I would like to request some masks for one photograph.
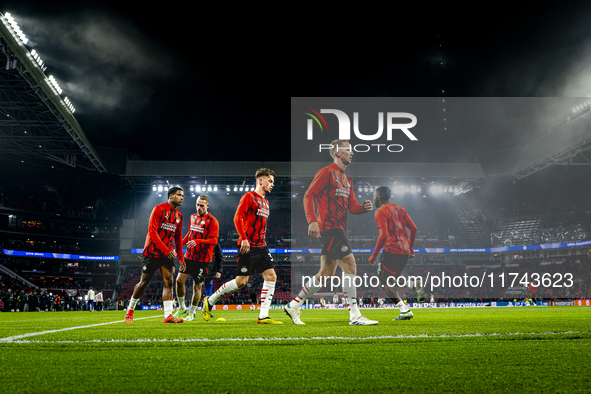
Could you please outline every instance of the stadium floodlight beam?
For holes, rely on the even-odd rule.
[[[7,21],[9,22],[10,26],[12,29],[11,34],[20,41],[24,44],[28,44],[28,39],[26,36],[22,31],[10,13],[6,12],[4,16]]]
[[[54,90],[59,93],[56,93],[56,96],[57,95],[61,94],[63,90],[61,88],[53,76],[54,75],[50,75],[48,78],[48,80],[51,86],[53,86]]]
[[[74,107],[71,103],[67,97],[65,97],[64,100],[65,103],[72,113],[76,112]]]
[[[31,52],[31,55],[42,71],[45,71],[47,67],[44,66],[44,62],[41,58],[39,54],[37,53],[35,49],[34,48]]]

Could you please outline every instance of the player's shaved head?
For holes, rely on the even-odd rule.
[[[388,202],[391,196],[391,189],[385,186],[381,186],[377,188],[376,189],[374,193],[374,205],[378,208],[384,203]]]

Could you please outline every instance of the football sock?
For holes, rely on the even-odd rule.
[[[164,316],[165,318],[172,314],[173,310],[174,301],[163,301],[164,307]]]
[[[401,313],[405,313],[409,311],[410,309],[408,307],[404,302],[405,301],[401,301],[395,306],[399,308]]]
[[[208,302],[210,306],[212,306],[216,303],[219,298],[223,296],[231,293],[239,289],[239,287],[237,284],[235,279],[234,279],[223,284],[212,296],[208,298]]]
[[[184,310],[186,309],[185,301],[185,297],[184,296],[182,297],[177,297],[178,299],[179,305],[179,309]]]
[[[268,317],[269,310],[275,290],[275,282],[269,281],[264,281],[263,286],[261,293],[261,308],[259,316],[259,319],[263,319]]]
[[[140,299],[137,299],[131,298],[128,306],[128,310],[134,310],[136,305],[139,300]]]
[[[342,286],[344,294],[345,295],[348,308],[349,308],[350,318],[358,318],[361,314],[358,309],[356,297],[356,288],[354,285],[354,280],[357,275],[349,274],[344,274],[344,278]]]
[[[194,315],[196,311],[197,307],[198,306],[192,305],[191,306],[189,309],[189,314]]]
[[[298,295],[289,303],[289,307],[293,309],[297,309],[301,307],[306,300],[318,291],[321,287],[321,281],[316,281],[314,276],[307,284],[306,283]]]

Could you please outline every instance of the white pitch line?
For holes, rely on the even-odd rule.
[[[357,340],[362,341],[366,340],[393,339],[425,339],[461,338],[484,337],[517,336],[521,335],[534,336],[548,336],[572,334],[591,333],[591,331],[566,331],[564,332],[533,332],[523,333],[519,332],[497,333],[446,334],[438,335],[429,335],[425,334],[417,335],[391,335],[360,337],[333,336],[323,337],[278,337],[264,338],[260,337],[256,338],[213,338],[159,339],[139,338],[141,339],[107,339],[103,340],[97,339],[86,341],[73,341],[69,340],[61,341],[38,341],[40,340],[26,341],[16,340],[6,341],[6,343],[21,344],[48,343],[148,343],[171,342],[238,342],[281,341],[306,341],[329,340]],[[68,329],[48,331],[34,334],[40,335],[46,333],[64,331]],[[72,329],[96,326],[96,325],[71,328]]]
[[[88,325],[83,326],[71,327],[53,330],[23,334],[4,338],[0,338],[0,343],[11,343],[17,340],[28,337],[47,334],[60,332],[79,329],[106,325],[120,323],[124,322],[124,320],[118,320],[118,321]],[[149,317],[137,318],[133,320],[139,320],[159,317],[161,316],[153,316]],[[23,342],[28,342],[26,341],[20,341]]]

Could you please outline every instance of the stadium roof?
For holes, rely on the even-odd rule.
[[[0,14],[0,60],[4,61],[5,67],[0,68],[0,135],[2,139],[0,146],[0,153],[4,159],[27,162],[37,162],[52,161],[72,167],[78,167],[102,173],[108,171],[73,115],[75,109],[67,97],[61,97],[61,88],[52,76],[47,77],[44,72],[46,68],[43,62],[34,50],[30,52],[25,45],[26,39],[9,14],[4,15]]]
[[[128,160],[125,173],[120,175],[132,185],[139,187],[151,185],[158,180],[164,180],[170,184],[184,184],[206,179],[211,184],[219,184],[234,183],[238,180],[253,181],[255,172],[259,168],[269,168],[274,170],[278,179],[293,178],[312,178],[319,169],[330,164],[330,162],[310,162],[302,163],[280,162],[237,162],[221,161],[217,162],[179,161],[148,161]],[[397,178],[405,179],[445,180],[470,181],[486,178],[479,163],[388,163],[356,162],[347,169],[347,173],[353,178],[360,178],[366,181],[372,181]]]

